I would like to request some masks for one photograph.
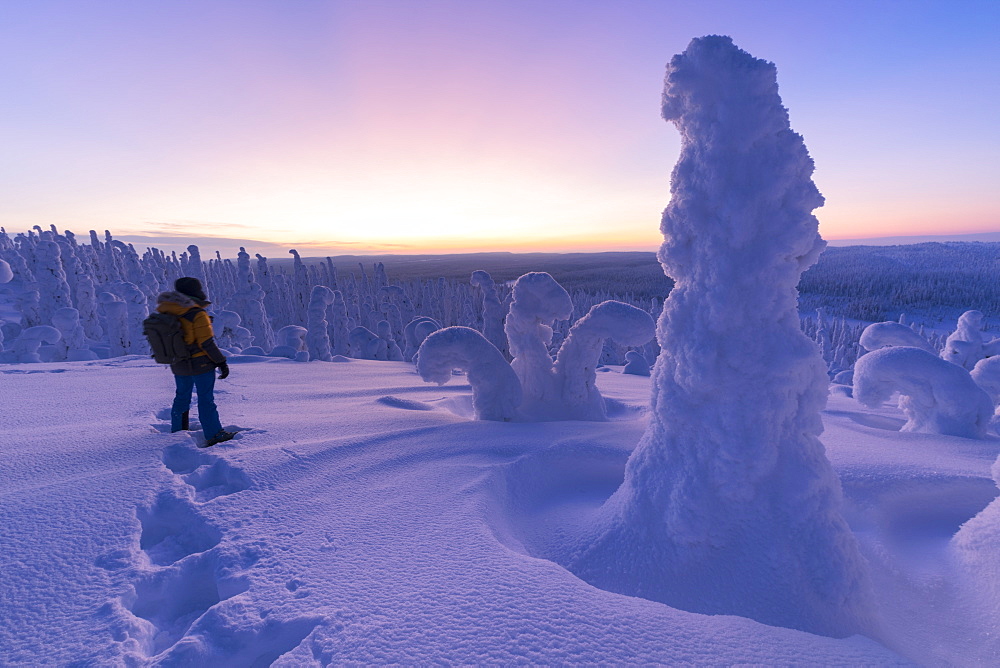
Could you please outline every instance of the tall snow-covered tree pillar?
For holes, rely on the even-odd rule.
[[[596,531],[578,547],[567,565],[583,578],[603,588],[653,599],[694,612],[743,615],[766,623],[837,636],[870,630],[866,572],[854,538],[840,513],[841,489],[819,440],[828,382],[819,350],[799,329],[796,284],[824,248],[812,211],[824,202],[812,181],[813,163],[800,136],[792,131],[778,92],[775,66],[738,49],[728,37],[710,36],[696,39],[667,65],[662,116],[676,125],[682,136],[682,151],[672,176],[672,198],[662,217],[664,240],[658,256],[666,272],[675,282],[656,329],[662,351],[654,367],[651,424],[628,462],[624,483],[604,507]]]

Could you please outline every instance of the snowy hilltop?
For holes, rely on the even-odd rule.
[[[556,664],[994,665],[1000,662],[1000,441],[996,405],[1000,397],[1000,340],[984,334],[985,314],[970,307],[947,338],[900,320],[868,323],[799,315],[797,284],[825,248],[813,211],[824,202],[812,180],[813,162],[778,95],[776,67],[739,49],[727,36],[695,38],[667,67],[661,114],[681,132],[682,146],[663,220],[659,262],[675,285],[663,303],[566,289],[541,267],[502,284],[480,269],[464,280],[391,282],[382,264],[343,276],[332,261],[307,265],[293,249],[290,274],[242,250],[236,261],[202,258],[196,245],[178,257],[92,234],[88,245],[54,228],[0,239],[0,456],[0,555],[0,665],[317,666],[364,664]],[[211,447],[167,409],[175,382],[150,356],[140,324],[159,293],[181,275],[213,296],[214,342],[227,360],[215,390],[228,440]]]
[[[835,639],[728,615],[707,615],[593,587],[555,563],[552,546],[559,534],[587,520],[623,480],[627,458],[649,423],[650,378],[607,370],[596,381],[611,410],[606,422],[510,423],[472,420],[471,387],[460,377],[443,386],[425,383],[406,362],[297,363],[286,359],[236,365],[230,378],[217,384],[225,427],[241,429],[238,439],[203,451],[187,433],[169,434],[170,374],[147,359],[135,356],[108,361],[0,365],[2,479],[0,540],[5,561],[0,586],[0,665],[266,665],[574,663],[633,664],[895,665],[913,661],[927,665],[991,665],[998,655],[995,582],[999,581],[996,504],[976,517],[998,494],[989,469],[1000,451],[1000,442],[899,432],[906,416],[889,403],[869,410],[843,394],[833,394],[823,414],[823,444],[843,487],[844,514],[867,565],[881,635]]]

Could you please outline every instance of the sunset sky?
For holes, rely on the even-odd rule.
[[[659,216],[669,198],[669,175],[679,150],[678,134],[658,116],[664,65],[696,35],[726,34],[749,53],[776,63],[782,98],[817,165],[815,180],[828,201],[817,213],[827,239],[1000,231],[1000,3],[995,0],[759,0],[699,1],[479,0],[167,0],[89,1],[10,0],[0,5],[0,222],[10,233],[53,224],[84,235],[90,228],[134,235],[252,239],[321,253],[654,249],[660,241]]]

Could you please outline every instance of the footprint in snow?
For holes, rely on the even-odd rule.
[[[234,466],[224,459],[204,451],[191,448],[189,442],[178,442],[164,448],[162,458],[165,467],[179,477],[193,489],[195,502],[206,502],[218,497],[228,495],[248,489],[251,485],[251,480],[243,470]]]
[[[179,496],[171,489],[160,493],[153,504],[147,507],[140,506],[136,513],[141,525],[140,548],[147,556],[151,563],[162,566],[172,564],[190,555],[203,552],[219,544],[222,536],[221,532],[199,515],[190,500]]]

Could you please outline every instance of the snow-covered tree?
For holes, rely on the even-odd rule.
[[[621,302],[609,300],[596,305],[582,318],[574,324],[559,350],[553,368],[558,394],[548,407],[550,413],[549,418],[558,415],[560,419],[603,420],[607,417],[605,403],[596,385],[596,370],[605,340],[613,339],[624,345],[640,346],[655,336],[655,325],[649,314],[638,308]]]
[[[10,359],[5,361],[24,363],[35,363],[44,361],[39,354],[40,347],[44,344],[52,345],[57,343],[61,337],[59,331],[51,326],[41,325],[25,328],[10,347]]]
[[[0,259],[0,284],[4,284],[10,282],[13,277],[13,273],[8,263],[2,259]],[[2,330],[0,330],[0,352],[4,351],[4,336]],[[0,320],[0,324],[2,324],[2,320]]]
[[[900,431],[951,435],[972,438],[983,438],[989,426],[994,404],[987,393],[975,383],[968,371],[919,348],[907,347],[887,347],[869,353],[861,357],[855,365],[853,384],[853,396],[860,403],[868,407],[878,407],[896,392],[900,393],[899,405],[908,419]]]
[[[390,361],[404,361],[402,353],[392,334],[392,328],[389,321],[384,320],[377,322],[377,333],[382,342],[382,346],[380,348],[380,352],[384,351],[384,359]]]
[[[239,313],[229,310],[223,310],[214,312],[213,329],[216,344],[222,349],[232,351],[241,349],[238,342],[238,331],[241,327],[241,317]]]
[[[660,261],[675,285],[666,302],[656,331],[662,350],[654,367],[650,425],[627,463],[625,482],[605,505],[593,534],[568,560],[569,567],[586,580],[609,590],[655,599],[692,612],[745,615],[761,622],[842,637],[868,629],[869,609],[864,562],[841,512],[841,490],[819,439],[828,381],[817,347],[800,330],[796,286],[803,271],[815,262],[824,247],[812,211],[824,201],[811,179],[813,163],[800,136],[793,132],[778,94],[775,66],[736,48],[729,37],[711,36],[696,39],[668,65],[662,111],[681,133],[681,155],[672,175],[672,197],[663,215]]]
[[[108,340],[110,357],[117,357],[127,354],[129,344],[127,322],[128,305],[111,292],[103,292],[98,295],[99,312],[102,316],[102,328],[105,332]]]
[[[349,332],[348,338],[350,349],[350,356],[357,359],[375,360],[378,359],[380,347],[384,347],[384,343],[377,335],[367,328],[362,326],[357,326]]]
[[[972,378],[992,399],[994,406],[1000,405],[1000,356],[992,356],[978,361],[970,374]]]
[[[307,340],[310,357],[315,360],[330,361],[332,357],[328,327],[326,316],[329,305],[334,301],[334,292],[327,286],[315,285],[311,292],[308,311],[307,326],[308,331]]]
[[[982,332],[983,314],[977,310],[970,310],[963,313],[958,320],[956,330],[948,336],[941,354],[941,358],[958,365],[968,370],[973,369],[976,363],[984,357],[983,347],[984,343]]]
[[[510,421],[515,419],[522,396],[520,382],[510,365],[496,347],[476,330],[466,327],[454,326],[432,332],[421,344],[417,357],[416,369],[424,381],[443,385],[451,379],[453,369],[465,371],[473,392],[472,403],[477,419],[483,420]]]
[[[898,346],[917,347],[932,353],[937,352],[926,339],[906,325],[895,322],[887,321],[868,325],[864,330],[860,338],[860,344],[865,350],[872,351],[891,346]]]
[[[62,264],[60,246],[53,241],[43,240],[37,243],[34,250],[35,262],[33,273],[37,282],[40,296],[40,316],[43,321],[49,322],[56,311],[60,308],[73,306],[70,290]]]
[[[625,356],[626,363],[621,373],[633,375],[646,376],[650,376],[650,368],[645,356],[642,352],[634,350],[627,352]]]
[[[329,323],[329,336],[332,343],[332,354],[343,356],[350,355],[349,336],[350,328],[348,324],[347,308],[343,294],[340,290],[333,290],[333,300],[329,308],[331,316]]]
[[[431,333],[441,328],[440,323],[435,319],[425,316],[417,316],[408,323],[404,329],[404,340],[405,346],[403,352],[404,361],[412,361],[417,353],[424,339]]]
[[[519,277],[513,287],[511,304],[505,323],[505,331],[512,357],[511,365],[521,382],[525,405],[544,405],[559,396],[553,372],[553,360],[549,350],[553,334],[553,325],[556,321],[569,319],[573,311],[573,304],[568,293],[550,274],[543,272],[532,272]]]
[[[305,340],[307,329],[296,325],[287,325],[276,332],[276,339],[277,345],[270,351],[270,355],[278,357],[286,357],[290,359],[295,359],[299,352],[307,352]]]
[[[482,293],[482,312],[481,317],[483,334],[506,358],[510,355],[504,327],[504,321],[506,317],[506,309],[499,297],[495,283],[488,272],[481,270],[477,270],[472,273],[470,281],[472,285],[481,289]]]
[[[59,350],[59,359],[64,359],[70,361],[85,361],[97,359],[97,355],[89,348],[84,329],[80,321],[80,316],[78,310],[70,307],[64,307],[57,310],[53,316],[53,324],[59,331],[62,338],[55,344]]]

